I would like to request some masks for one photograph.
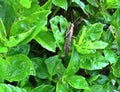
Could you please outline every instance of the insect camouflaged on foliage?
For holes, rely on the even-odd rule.
[[[64,51],[67,52],[69,51],[71,39],[73,34],[74,26],[73,22],[68,29],[66,33],[66,39],[64,47]]]

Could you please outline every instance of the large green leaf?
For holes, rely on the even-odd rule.
[[[65,33],[69,24],[68,23],[66,19],[62,16],[57,16],[53,17],[50,21],[51,26],[54,37],[58,46],[60,50],[63,50],[64,41]],[[58,27],[58,25],[59,25],[59,26]]]
[[[89,70],[94,70],[101,69],[107,66],[109,63],[105,58],[106,57],[103,57],[101,53],[97,52],[93,54],[91,54],[81,55],[80,58],[80,62],[79,60],[80,64],[80,68],[81,68]]]
[[[28,17],[27,17],[24,19],[18,21],[14,23],[11,29],[10,38],[7,44],[8,47],[12,47],[17,45],[18,44],[23,44],[27,43],[35,37],[41,30],[46,24],[47,22],[47,17],[50,12],[51,11],[45,10],[41,11],[40,11],[33,13],[35,14],[32,14]]]
[[[9,85],[5,84],[0,84],[0,92],[26,92],[28,91],[22,88],[16,87],[15,87],[11,85],[7,84]]]
[[[66,70],[65,71],[63,78],[69,76],[70,76],[76,73],[79,69],[79,57],[78,53],[74,50],[72,52],[72,56],[71,56],[69,64]]]
[[[67,10],[68,7],[67,0],[52,0],[53,4],[55,4],[55,5],[60,7],[66,10]]]
[[[120,78],[120,57],[119,57],[117,62],[116,63],[112,65],[112,73],[113,73],[115,77]]]
[[[55,52],[56,47],[56,43],[53,35],[50,31],[41,31],[35,38],[35,39],[41,46],[42,44],[42,48],[43,47],[50,51]]]
[[[73,75],[68,77],[67,76],[66,80],[73,88],[80,89],[89,89],[88,84],[84,77],[76,75]]]
[[[33,1],[29,0],[20,0],[19,2],[22,6],[26,8],[30,8],[31,6],[31,2]]]
[[[44,59],[42,58],[33,58],[31,59],[35,68],[36,74],[37,77],[43,79],[45,79],[49,77],[49,72],[48,74],[47,68],[44,62]]]
[[[60,74],[62,76],[63,73],[65,69],[62,63],[61,64],[61,59],[59,59],[58,55],[51,57],[45,60],[45,63],[47,67],[48,72],[50,76],[50,79],[52,79],[52,76],[56,74]]]
[[[3,76],[1,77],[9,81],[19,81],[30,75],[35,75],[35,71],[33,66],[32,63],[28,57],[22,54],[18,54],[18,55],[11,56],[6,58],[6,60],[2,59],[0,59],[0,73],[1,71],[0,75]]]
[[[32,90],[31,92],[54,92],[54,88],[55,89],[52,85],[41,85],[37,87]]]
[[[100,40],[101,34],[102,36],[103,28],[103,24],[99,23],[95,23],[95,24],[88,25],[87,27],[85,26],[82,27],[77,36],[78,45],[80,45],[86,42],[87,41],[95,41]]]
[[[83,54],[96,53],[94,52],[98,49],[105,49],[107,47],[108,43],[101,41],[100,38],[102,34],[103,30],[103,25],[101,23],[97,23],[95,24],[87,26],[89,27],[83,26],[82,28],[77,36],[76,40],[74,40],[74,45],[76,49],[79,53]]]

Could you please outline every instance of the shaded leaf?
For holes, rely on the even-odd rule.
[[[0,18],[1,18],[6,29],[6,31],[8,34],[6,35],[9,35],[9,30],[11,26],[14,21],[15,17],[15,13],[13,8],[12,8],[10,4],[8,4],[9,0],[1,0],[0,3],[0,7],[1,5],[0,10]],[[1,28],[1,27],[0,26],[0,28]]]
[[[14,47],[8,49],[8,51],[7,55],[10,56],[17,54],[23,54],[28,55],[30,50],[30,45],[29,44],[25,44],[23,45],[18,45]]]
[[[52,76],[58,73],[61,74],[63,74],[65,68],[64,67],[62,63],[61,64],[61,59],[59,59],[58,55],[51,57],[45,60],[45,63],[47,67],[48,72],[50,76],[50,78],[51,80]]]
[[[33,58],[31,59],[35,68],[36,74],[37,77],[43,79],[45,79],[49,77],[49,72],[48,74],[47,68],[44,62],[44,59],[42,58]]]

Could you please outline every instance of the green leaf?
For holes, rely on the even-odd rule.
[[[85,10],[85,5],[82,1],[78,0],[72,0],[72,2],[76,3],[83,11],[86,15],[87,13]]]
[[[31,40],[32,39],[28,37],[31,35],[32,37],[32,33],[36,32],[34,31],[35,29],[35,27],[32,27],[29,31],[24,33],[18,34],[16,32],[16,36],[10,36],[10,37],[6,45],[10,48],[15,46],[18,45],[23,45],[21,44],[19,43],[25,40],[26,39],[27,39]],[[26,40],[24,44],[28,43],[27,42]]]
[[[57,6],[58,6],[66,10],[67,10],[68,7],[67,0],[52,0],[52,3],[56,5]]]
[[[7,84],[0,84],[0,91],[3,92],[26,92],[28,91],[22,88],[17,87]]]
[[[119,25],[120,21],[120,17],[119,19],[120,13],[120,9],[117,9],[115,13],[113,14],[112,19],[112,25],[114,26],[110,26],[110,30],[114,33],[112,34],[115,34],[115,38],[117,39],[115,39],[119,47],[120,47],[120,30],[119,32],[120,28]]]
[[[33,1],[29,0],[20,0],[19,2],[22,6],[26,8],[30,8],[31,6],[31,2]]]
[[[0,18],[1,18],[6,29],[6,31],[8,34],[9,36],[9,30],[11,26],[14,21],[15,17],[15,13],[13,9],[9,3],[8,5],[9,0],[1,0],[0,3]],[[12,1],[13,1],[14,0],[12,0]],[[1,27],[0,26],[0,28],[1,28]]]
[[[0,53],[4,53],[8,52],[8,48],[6,47],[0,46]]]
[[[95,81],[98,83],[102,85],[106,83],[107,83],[108,79],[108,77],[104,75],[100,74],[97,80]]]
[[[96,24],[89,25],[87,28],[86,34],[84,39],[87,40],[96,41],[94,40],[99,40],[103,31],[103,24],[99,23],[94,23]]]
[[[106,0],[107,6],[107,8],[111,9],[112,8],[120,8],[120,1],[118,0]]]
[[[66,80],[73,88],[80,89],[89,89],[88,84],[84,77],[76,75],[73,75],[68,77],[67,76]]]
[[[109,30],[105,31],[104,31],[101,37],[102,41],[109,43],[112,43],[114,41],[114,37],[111,31]]]
[[[0,46],[5,46],[7,40],[6,36],[7,37],[6,31],[3,23],[0,17]]]
[[[94,52],[98,49],[105,49],[106,46],[107,48],[108,43],[101,41],[100,38],[102,34],[103,30],[103,25],[100,23],[95,23],[97,24],[90,25],[86,27],[87,26],[83,26],[79,33],[78,34],[76,40],[74,40],[74,43],[73,43],[76,49],[79,53],[83,54],[96,53]]]
[[[54,17],[50,20],[50,22],[51,28],[55,39],[58,46],[60,50],[63,50],[64,40],[65,33],[67,29],[68,24],[69,25],[66,19],[62,16],[56,16]],[[60,26],[57,25],[61,24],[60,25]]]
[[[61,64],[61,59],[59,59],[58,55],[54,56],[53,56],[45,60],[45,63],[47,67],[48,72],[50,76],[50,79],[52,79],[52,76],[58,73],[60,74],[64,74],[63,73],[65,69],[62,63]]]
[[[54,88],[55,89],[52,85],[41,85],[37,87],[32,90],[31,92],[54,92]]]
[[[63,84],[59,82],[57,82],[56,88],[56,92],[73,92],[71,88],[70,88],[68,84]]]
[[[119,27],[120,20],[119,15],[120,17],[120,9],[119,8],[113,13],[112,17],[111,21],[112,19],[112,23],[111,24],[116,27]]]
[[[120,57],[119,57],[117,62],[116,63],[112,65],[112,72],[115,77],[120,78]]]
[[[29,44],[25,44],[23,45],[18,45],[14,47],[8,49],[8,51],[7,55],[10,56],[17,54],[23,54],[28,55],[30,50],[30,45]]]
[[[87,42],[80,46],[80,47],[84,49],[89,49],[87,50],[92,49],[105,49],[106,46],[107,48],[108,43],[100,41],[88,42],[90,41]]]
[[[36,74],[37,77],[43,79],[45,79],[49,77],[49,72],[48,74],[47,68],[44,62],[44,59],[42,58],[33,58],[31,59],[35,68]]]
[[[103,87],[102,85],[93,85],[89,87],[91,88],[86,90],[83,92],[106,92]]]
[[[31,16],[24,18],[26,19],[20,20],[14,23],[11,29],[10,38],[7,44],[8,47],[12,47],[17,45],[18,44],[23,44],[27,43],[33,39],[43,28],[46,24],[47,22],[47,17],[50,12],[51,11],[45,10],[37,12],[34,12],[36,13],[29,15]]]
[[[34,38],[41,46],[42,44],[42,48],[43,47],[50,51],[55,52],[56,47],[56,43],[53,35],[50,31],[43,31],[39,32],[39,34]]]
[[[78,45],[80,45],[86,42],[87,41],[93,41],[91,42],[95,41],[100,40],[101,34],[102,36],[103,28],[103,24],[99,23],[94,23],[96,24],[88,25],[87,27],[85,26],[82,27],[78,34],[76,39],[78,40]]]
[[[35,75],[35,71],[33,66],[32,63],[28,57],[22,54],[18,54],[18,55],[11,56],[6,58],[6,60],[2,59],[0,59],[0,70],[1,74],[0,72],[1,77],[9,81],[19,81],[30,75]]]
[[[96,17],[100,20],[98,21],[104,21],[104,23],[110,23],[112,19],[111,15],[107,12],[102,11],[98,13],[97,13]]]
[[[48,0],[45,4],[41,6],[41,8],[46,10],[50,10],[52,5],[52,0]]]
[[[98,7],[98,2],[95,0],[87,0],[90,4],[96,7]]]
[[[71,56],[69,64],[66,70],[65,71],[64,76],[63,74],[63,78],[67,76],[70,76],[76,73],[79,69],[79,57],[78,53],[74,50],[72,52],[72,56]]]
[[[117,57],[116,53],[111,50],[104,50],[104,55],[107,61],[108,60],[112,65],[112,63],[116,63],[118,61],[118,57]]]
[[[86,69],[89,70],[96,70],[101,69],[107,66],[109,63],[105,58],[106,57],[103,57],[101,53],[97,52],[93,54],[89,54],[81,55],[80,58],[80,62],[79,60],[80,64],[80,68]]]
[[[85,6],[85,9],[87,13],[93,16],[95,15],[94,7],[88,4],[88,5]]]

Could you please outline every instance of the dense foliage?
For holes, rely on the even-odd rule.
[[[120,0],[0,0],[0,92],[120,92],[120,38]],[[73,31],[73,37],[71,36]]]

